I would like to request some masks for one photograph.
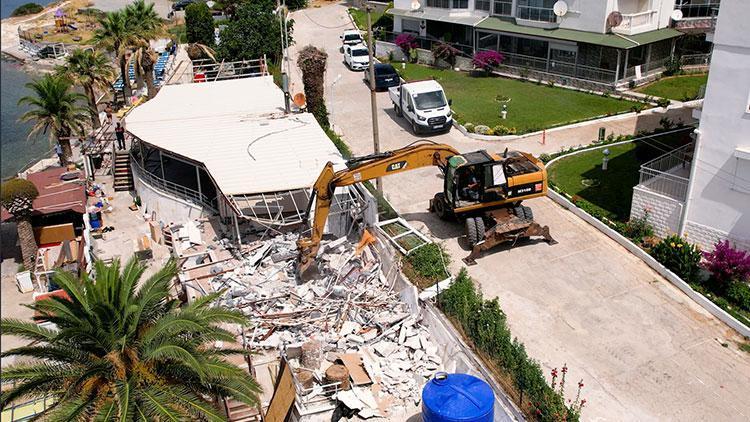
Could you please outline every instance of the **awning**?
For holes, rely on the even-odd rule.
[[[419,10],[415,11],[403,9],[397,9],[393,8],[385,12],[393,15],[411,19],[426,20],[430,20],[472,26],[474,26],[485,19],[486,15],[476,15],[469,12],[458,12],[445,9],[435,9]]]
[[[584,43],[622,49],[629,49],[656,42],[681,36],[681,32],[671,28],[666,28],[628,36],[613,34],[606,34],[560,28],[554,29],[547,29],[518,25],[511,21],[493,17],[488,17],[474,26],[477,29],[482,29],[513,34],[541,37]]]
[[[86,197],[84,181],[79,171],[70,172],[60,166],[51,169],[29,174],[26,178],[35,185],[39,194],[33,202],[33,215],[46,215],[64,211],[70,211],[82,214],[85,212]],[[13,216],[3,207],[0,213],[0,220],[5,221]]]

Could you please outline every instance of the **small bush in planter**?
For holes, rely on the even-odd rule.
[[[734,280],[745,282],[750,281],[750,253],[732,247],[728,240],[715,243],[713,252],[704,252],[703,257],[705,260],[703,267],[710,272],[712,276],[716,281],[723,282],[728,282]]]
[[[454,67],[456,63],[456,56],[460,53],[458,49],[447,43],[441,43],[434,44],[432,52],[437,65],[438,60],[442,60],[448,63],[452,67]]]
[[[627,237],[637,243],[641,243],[645,237],[650,237],[654,235],[654,231],[649,221],[650,212],[645,208],[643,217],[638,217],[632,218],[622,227],[622,233]]]
[[[503,55],[498,52],[491,50],[486,50],[484,51],[480,51],[474,54],[474,56],[472,60],[472,64],[477,68],[483,69],[488,75],[493,67],[500,65],[504,58]]]
[[[510,135],[515,134],[516,131],[515,128],[509,128],[502,125],[497,125],[492,129],[495,135],[500,135],[498,136],[506,135]]]
[[[468,123],[468,122],[464,124],[464,128],[465,128],[467,132],[473,133],[475,130],[475,125],[472,123]]]
[[[658,98],[656,101],[656,103],[658,107],[667,108],[671,103],[671,101],[669,99],[665,98]]]
[[[725,296],[739,307],[746,311],[750,312],[750,287],[747,283],[740,281],[734,281],[730,283]]]
[[[663,74],[667,76],[676,75],[681,73],[681,63],[679,59],[672,57],[666,61],[664,66],[665,68]]]
[[[488,126],[484,125],[476,125],[474,128],[474,132],[478,134],[484,135],[488,135],[491,130]]]
[[[690,243],[675,234],[664,239],[658,244],[651,249],[650,253],[656,260],[687,282],[693,282],[697,280],[699,273],[699,265],[701,258],[701,252],[697,246]]]

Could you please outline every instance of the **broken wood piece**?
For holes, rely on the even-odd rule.
[[[346,353],[344,354],[339,354],[339,357],[336,362],[342,363],[347,369],[352,380],[353,385],[357,386],[362,385],[367,385],[372,383],[372,380],[365,370],[363,364],[361,355],[358,353]]]

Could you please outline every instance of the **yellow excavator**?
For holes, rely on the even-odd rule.
[[[531,208],[520,204],[524,200],[547,195],[547,174],[543,163],[529,153],[505,150],[502,154],[492,154],[483,150],[461,154],[450,145],[421,140],[399,149],[355,158],[348,160],[346,169],[335,171],[331,162],[327,163],[314,185],[307,212],[308,219],[314,203],[314,211],[310,237],[300,238],[297,243],[299,254],[298,272],[305,275],[317,255],[335,189],[377,178],[430,166],[437,166],[444,175],[443,191],[436,194],[430,202],[429,209],[442,219],[457,219],[464,223],[467,242],[473,252],[463,260],[471,266],[481,252],[503,242],[512,242],[533,236],[542,236],[550,244],[557,243],[550,235],[548,226],[543,227],[534,222]]]

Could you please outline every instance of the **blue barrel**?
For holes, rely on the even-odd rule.
[[[424,422],[492,422],[494,415],[494,395],[492,390],[486,382],[476,377],[466,374],[449,374],[441,372],[426,384],[422,393],[422,416]]]

